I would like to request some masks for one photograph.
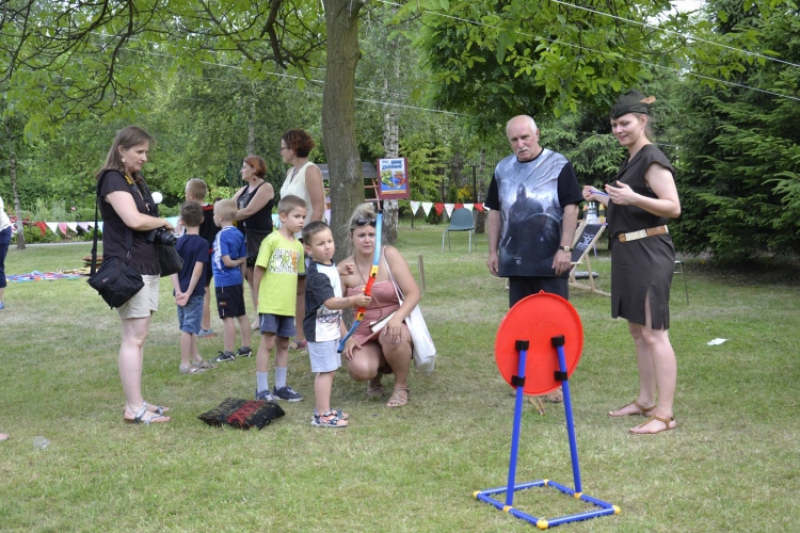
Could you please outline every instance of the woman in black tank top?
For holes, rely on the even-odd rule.
[[[242,178],[247,184],[234,195],[233,199],[237,204],[239,211],[236,218],[239,227],[245,236],[247,258],[246,267],[246,277],[251,293],[256,319],[252,324],[253,330],[258,328],[257,312],[255,308],[256,296],[254,292],[254,277],[253,272],[261,241],[273,231],[272,211],[274,200],[274,190],[271,184],[265,181],[266,165],[261,157],[251,155],[244,159],[241,171]]]

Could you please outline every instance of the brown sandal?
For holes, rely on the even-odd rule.
[[[670,423],[674,422],[675,420],[674,416],[672,416],[668,419],[662,418],[654,415],[650,417],[644,422],[635,427],[630,429],[629,432],[634,435],[654,435],[665,431],[674,430],[677,426],[670,427]],[[633,430],[642,427],[655,420],[660,422],[664,424],[664,428],[657,431],[651,432],[637,432]]]
[[[385,407],[394,408],[405,406],[409,402],[410,398],[410,388],[406,387],[395,387]],[[402,397],[400,393],[405,392],[405,398]]]
[[[639,413],[632,413],[621,415],[612,415],[613,411],[608,413],[608,416],[613,417],[638,416],[647,416],[647,413],[655,409],[656,405],[645,407],[635,400],[619,409],[620,410],[630,405],[634,405],[639,409]]]

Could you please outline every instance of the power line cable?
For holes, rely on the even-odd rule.
[[[768,56],[757,52],[754,52],[704,39],[691,34],[685,34],[681,32],[672,30],[633,20],[600,11],[584,6],[580,6],[557,0],[550,0],[554,3],[573,9],[581,10],[595,14],[607,17],[630,24],[658,31],[688,39],[701,43],[719,47],[731,51],[739,52],[743,54],[791,66],[800,68],[800,64],[790,62],[772,56]]]

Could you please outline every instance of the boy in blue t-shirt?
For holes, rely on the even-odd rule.
[[[201,204],[203,212],[203,220],[199,228],[199,235],[207,240],[208,244],[208,249],[205,284],[206,289],[203,306],[203,315],[200,329],[197,334],[197,338],[210,337],[214,335],[213,329],[211,327],[210,304],[210,284],[212,280],[212,267],[211,262],[213,250],[213,245],[216,235],[220,231],[213,219],[213,205],[205,203],[205,199],[208,194],[208,187],[204,180],[197,178],[192,178],[187,183],[185,190],[185,197],[186,201],[193,201]]]
[[[181,206],[180,217],[186,233],[176,242],[176,250],[185,263],[180,272],[171,275],[176,300],[179,325],[181,332],[181,362],[179,370],[181,374],[198,374],[216,366],[203,360],[199,353],[196,342],[196,334],[199,330],[202,318],[205,287],[206,268],[208,253],[208,242],[199,235],[199,227],[203,220],[202,206],[195,202],[186,202]]]
[[[220,230],[215,239],[212,260],[212,265],[218,311],[223,323],[224,350],[215,360],[219,362],[235,360],[236,356],[249,357],[253,354],[250,348],[251,330],[246,314],[243,292],[243,273],[246,257],[244,236],[232,223],[239,209],[233,200],[220,200],[214,206],[214,221]],[[237,353],[233,353],[236,337],[236,327],[234,319],[238,320],[242,334],[242,345]]]
[[[333,260],[335,246],[331,230],[325,222],[316,221],[303,228],[303,238],[305,251],[312,259],[306,274],[305,315],[303,322],[304,333],[308,342],[311,370],[316,373],[315,384],[316,405],[312,419],[312,426],[326,428],[338,428],[347,427],[349,416],[337,409],[331,409],[330,398],[333,380],[337,369],[341,366],[341,355],[337,350],[342,331],[341,316],[342,309],[369,305],[372,298],[362,293],[343,298],[339,272]]]

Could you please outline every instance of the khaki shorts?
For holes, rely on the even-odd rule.
[[[117,309],[119,317],[123,319],[145,318],[151,316],[151,312],[157,312],[158,306],[160,283],[160,276],[156,275],[142,275],[144,287],[122,306]]]

